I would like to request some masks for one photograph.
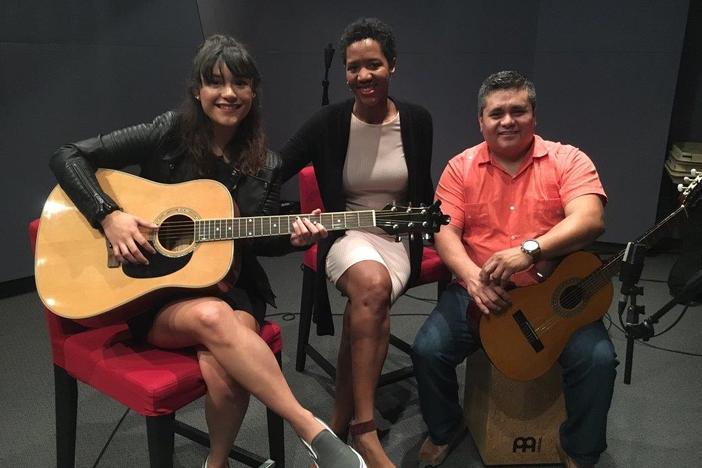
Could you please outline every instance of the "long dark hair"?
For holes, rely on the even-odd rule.
[[[215,160],[212,156],[211,149],[213,138],[213,124],[203,111],[200,103],[195,97],[201,87],[213,81],[213,68],[219,63],[225,64],[234,76],[251,79],[254,96],[250,112],[239,125],[233,139],[228,145],[232,165],[245,174],[255,174],[265,161],[266,155],[266,141],[262,123],[260,101],[260,86],[261,78],[253,58],[242,44],[232,37],[223,35],[213,35],[206,39],[200,46],[193,60],[192,73],[186,96],[181,106],[179,117],[178,132],[182,149],[193,157],[195,167],[199,175],[207,176],[213,174]]]

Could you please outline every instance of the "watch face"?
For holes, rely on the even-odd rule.
[[[534,240],[528,240],[523,243],[523,247],[525,251],[531,252],[536,251],[539,247],[538,243]]]

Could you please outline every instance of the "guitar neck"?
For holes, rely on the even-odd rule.
[[[620,266],[625,254],[626,249],[622,250],[605,264],[583,280],[583,284],[589,286],[587,289],[594,291],[598,290],[603,286],[610,281],[611,278],[619,272]],[[670,223],[677,218],[681,213],[685,213],[685,205],[682,205],[670,214],[663,220],[650,229],[635,241],[635,243],[644,245],[647,249],[652,247],[658,240]]]
[[[364,210],[360,211],[322,213],[317,215],[286,215],[264,216],[217,219],[196,220],[194,226],[195,242],[204,242],[288,235],[293,232],[292,225],[296,219],[303,216],[311,221],[321,223],[329,231],[374,227],[376,226],[376,210]]]

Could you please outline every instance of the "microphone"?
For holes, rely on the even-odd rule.
[[[324,50],[325,60],[325,66],[328,70],[329,69],[331,65],[335,50],[330,42],[327,46]]]
[[[331,43],[328,43],[327,47],[324,49],[325,69],[324,78],[322,82],[323,91],[322,98],[322,106],[325,106],[329,104],[329,100],[328,93],[329,82],[328,77],[329,69],[331,65],[334,53],[334,49]]]

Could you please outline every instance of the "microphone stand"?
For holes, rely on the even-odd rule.
[[[328,90],[329,84],[328,75],[330,67],[332,62],[333,56],[335,51],[330,42],[324,50],[325,64],[325,70],[324,79],[322,82],[323,91],[322,96],[322,106],[325,106],[329,104]]]
[[[634,344],[635,338],[628,330],[639,323],[639,315],[645,314],[645,306],[637,304],[637,296],[643,295],[643,287],[636,285],[640,279],[647,247],[645,244],[629,242],[625,251],[621,266],[619,279],[621,280],[621,293],[619,303],[619,312],[620,320],[625,308],[627,312],[626,323],[624,326],[627,341],[626,348],[625,368],[624,379],[625,384],[630,384],[633,359]]]
[[[688,280],[682,290],[660,309],[654,314],[639,324],[632,324],[627,327],[627,334],[636,339],[641,339],[646,342],[655,335],[654,325],[676,305],[681,304],[688,305],[692,301],[699,292],[702,287],[702,270],[700,270]]]

